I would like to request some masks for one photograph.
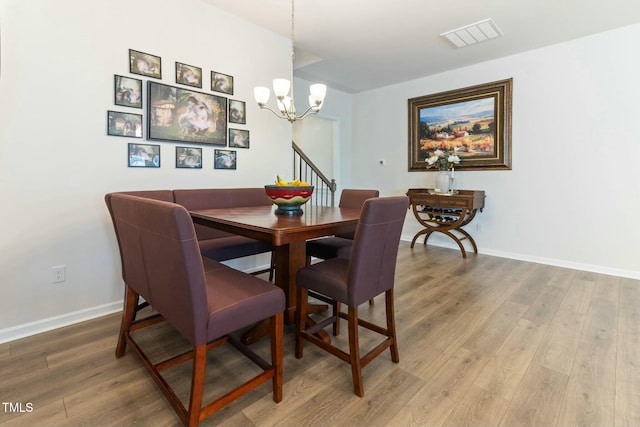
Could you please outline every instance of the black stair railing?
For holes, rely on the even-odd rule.
[[[319,206],[335,206],[335,201],[336,183],[334,179],[328,179],[293,140],[292,145],[294,156],[294,179],[305,181],[314,186],[314,191],[310,203]]]

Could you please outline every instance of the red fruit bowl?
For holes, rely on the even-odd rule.
[[[314,188],[313,186],[287,186],[265,185],[265,193],[274,204],[278,206],[275,214],[294,215],[301,215],[302,211],[300,207],[304,204],[311,198]]]

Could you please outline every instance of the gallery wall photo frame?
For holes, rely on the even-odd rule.
[[[246,124],[246,105],[244,101],[235,100],[229,99],[229,123],[240,124]]]
[[[136,108],[142,108],[142,94],[143,88],[142,80],[134,78],[118,75],[114,75],[114,105]]]
[[[141,75],[158,79],[162,79],[162,64],[161,57],[147,53],[131,49],[129,49],[129,61],[130,73]]]
[[[147,124],[148,139],[153,140],[196,143],[223,146],[227,146],[227,98],[211,94],[199,92],[189,89],[172,86],[148,80],[147,95]]]
[[[142,115],[140,114],[129,113],[117,111],[107,110],[107,135],[116,136],[138,138],[142,138]]]
[[[234,150],[214,149],[214,169],[220,169],[235,170],[237,167],[237,152]]]
[[[408,99],[408,171],[427,171],[425,161],[434,150],[454,151],[461,161],[455,166],[455,170],[512,170],[511,154],[512,78],[499,81]]]
[[[176,146],[176,168],[195,169],[202,169],[202,148],[194,147],[186,147]]]
[[[234,77],[230,75],[214,71],[211,71],[211,90],[214,91],[224,93],[230,95],[234,95]]]
[[[160,145],[129,143],[128,146],[128,166],[131,167],[156,168],[160,168]]]
[[[250,134],[249,130],[238,129],[230,128],[229,131],[229,144],[228,144],[230,148],[246,148],[246,149],[250,148]]]
[[[202,68],[186,64],[179,62],[175,62],[175,80],[177,84],[181,84],[199,88],[202,88]]]

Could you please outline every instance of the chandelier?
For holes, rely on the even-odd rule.
[[[323,84],[314,84],[310,85],[309,105],[308,109],[301,114],[296,114],[293,89],[293,75],[295,54],[294,49],[295,13],[295,8],[294,4],[295,0],[291,0],[291,31],[290,80],[278,78],[273,80],[273,90],[276,97],[276,104],[278,112],[266,106],[270,96],[270,89],[266,87],[254,87],[254,93],[255,99],[259,107],[270,111],[279,118],[285,119],[292,123],[297,120],[301,120],[311,114],[317,114],[321,109],[326,93],[327,87]]]

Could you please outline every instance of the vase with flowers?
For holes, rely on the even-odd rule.
[[[435,150],[430,157],[425,160],[427,164],[426,168],[429,169],[433,167],[437,167],[439,171],[438,175],[436,177],[436,182],[435,191],[442,193],[450,193],[453,187],[452,182],[454,178],[455,168],[455,164],[460,164],[460,159],[453,150],[449,151]]]

